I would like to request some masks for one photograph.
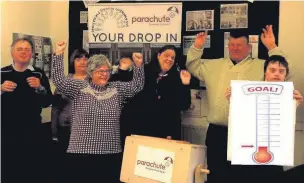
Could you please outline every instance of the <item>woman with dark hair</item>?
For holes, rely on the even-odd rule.
[[[186,110],[190,107],[191,102],[190,89],[189,85],[190,83],[191,75],[185,70],[180,71],[175,59],[176,59],[176,48],[172,45],[166,45],[158,50],[156,57],[147,65],[145,65],[145,82],[144,89],[131,100],[125,109],[124,114],[127,115],[121,123],[129,123],[131,127],[130,134],[135,134],[158,137],[165,138],[170,135],[173,139],[180,140],[181,138],[181,111]]]
[[[71,100],[64,95],[55,88],[54,96],[54,100],[52,108],[52,114],[51,118],[52,126],[52,131],[53,139],[57,139],[60,151],[65,154],[69,143],[70,133],[71,110]],[[87,51],[83,49],[77,49],[73,51],[73,52],[70,58],[70,65],[73,66],[73,71],[75,71],[71,73],[66,77],[71,78],[78,80],[83,80],[87,77],[86,70],[86,66],[88,61],[89,55]]]

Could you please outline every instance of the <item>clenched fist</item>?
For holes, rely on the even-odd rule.
[[[56,43],[56,49],[55,54],[58,55],[63,54],[65,50],[66,46],[66,42],[64,41],[60,41]]]
[[[141,67],[143,63],[143,55],[140,53],[133,53],[132,57],[134,62],[136,66],[137,67]]]
[[[8,80],[4,82],[1,86],[1,91],[4,92],[13,92],[14,90],[17,86],[17,84],[11,81],[8,81]]]
[[[40,84],[40,79],[39,79],[35,77],[31,77],[27,78],[27,81],[30,87],[37,89],[39,88]]]

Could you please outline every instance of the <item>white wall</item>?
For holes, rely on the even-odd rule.
[[[304,41],[304,1],[293,2],[281,1],[280,4],[280,14],[279,21],[280,19],[279,32],[279,45],[286,53],[292,62],[294,66],[295,76],[292,80],[294,81],[295,87],[304,97],[304,70],[303,57],[304,49],[303,45]],[[304,104],[302,103],[297,110],[297,122],[295,142],[295,163],[296,165],[304,163],[304,116]]]
[[[11,1],[1,2],[1,26],[2,30],[1,35],[1,67],[11,64],[12,61],[10,53],[10,46],[12,42],[12,33],[22,33],[32,35],[42,36],[47,37],[51,37],[53,45],[60,40],[68,40],[68,17],[69,5],[68,1],[39,1],[34,2],[28,1],[23,2]],[[43,121],[50,121],[50,107],[42,112]],[[68,71],[67,52],[66,50],[65,59],[65,73],[69,72]],[[52,84],[52,90],[54,90],[54,86]]]
[[[295,77],[291,80],[293,80],[295,84],[295,88],[298,89],[304,96],[304,73],[303,75],[304,67],[303,60],[304,46],[303,48],[304,37],[303,32],[304,34],[304,1],[293,2],[282,1],[280,4],[280,14],[279,21],[280,19],[279,32],[279,45],[286,53],[294,65]],[[303,122],[304,118],[304,105],[300,105],[297,112],[297,119]]]

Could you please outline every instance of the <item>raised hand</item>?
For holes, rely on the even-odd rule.
[[[208,34],[207,31],[206,32],[202,32],[197,34],[195,39],[194,46],[194,47],[198,49],[202,49],[204,45]]]
[[[276,45],[275,41],[275,37],[273,33],[272,25],[267,25],[265,30],[265,28],[264,27],[263,32],[261,35],[261,40],[264,45],[269,51],[278,46]]]
[[[293,93],[293,97],[296,101],[297,106],[301,104],[303,101],[303,97],[298,90],[294,90]]]
[[[143,55],[140,53],[133,53],[132,57],[134,62],[136,66],[137,67],[141,67],[143,63]]]
[[[184,70],[183,69],[180,73],[180,77],[183,84],[185,85],[189,85],[190,83],[191,75],[188,71]]]
[[[65,50],[66,46],[66,42],[64,41],[60,41],[56,43],[56,49],[55,54],[58,55],[63,54]]]
[[[1,91],[4,92],[13,92],[14,90],[17,86],[17,84],[11,81],[6,80],[2,85],[1,83]]]
[[[27,81],[30,87],[37,89],[39,88],[40,84],[40,79],[39,79],[35,77],[29,77],[28,76]]]
[[[127,59],[123,58],[120,60],[119,67],[121,70],[128,70],[133,64],[134,63],[130,60],[132,59]]]

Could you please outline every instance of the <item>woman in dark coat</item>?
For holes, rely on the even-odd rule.
[[[175,60],[176,54],[176,48],[171,45],[166,45],[159,50],[156,58],[152,60],[149,64],[145,66],[145,82],[144,89],[133,98],[125,108],[124,115],[127,115],[124,119],[124,123],[129,123],[131,127],[130,133],[134,134],[158,137],[165,138],[169,136],[176,140],[181,140],[181,111],[186,110],[190,107],[191,102],[190,89],[190,82],[191,76],[188,71],[184,70],[180,71]]]

